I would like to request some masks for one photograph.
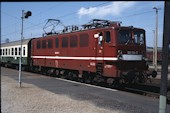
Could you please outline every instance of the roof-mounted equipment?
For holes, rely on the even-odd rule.
[[[65,27],[60,20],[56,19],[48,19],[48,20],[43,28],[43,30],[45,33],[44,32],[43,36],[46,35],[58,34],[55,29],[56,27],[56,26],[60,25],[64,27]]]
[[[84,28],[84,29],[97,28],[110,26],[117,24],[115,25],[120,26],[121,22],[117,21],[113,21],[100,19],[94,19],[92,20],[86,24],[82,25]]]

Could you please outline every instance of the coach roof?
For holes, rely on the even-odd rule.
[[[8,42],[10,43],[5,43],[1,44],[1,47],[6,47],[10,46],[21,45],[21,40],[17,40],[19,41]],[[31,39],[24,39],[22,44],[28,44]]]

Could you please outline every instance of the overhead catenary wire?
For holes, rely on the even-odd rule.
[[[36,17],[42,14],[43,12],[43,14],[48,11],[56,7],[56,6],[60,6],[64,4],[66,2],[58,4],[52,6],[47,9],[42,11],[35,15],[32,16],[35,17]],[[6,12],[1,10],[2,13],[7,15],[19,21],[20,21],[20,18],[9,14]],[[74,12],[67,14],[60,17],[57,18],[60,18],[71,15],[72,14],[76,13],[77,12]],[[109,2],[104,2],[104,3],[96,5],[97,6],[103,5]],[[35,24],[28,22],[30,21],[26,21],[29,23],[33,25]],[[10,24],[9,27],[11,26]],[[19,23],[18,21],[17,23]],[[40,24],[42,24],[41,22]],[[6,28],[6,27],[5,26],[5,28]]]
[[[57,17],[56,19],[62,18],[75,14],[77,14],[77,11],[73,12],[62,16]],[[90,7],[96,7],[104,5],[108,3],[111,3],[109,2],[106,2],[96,5]],[[38,26],[44,23],[45,22],[41,22],[41,23],[35,25],[34,23],[33,26],[25,28],[24,29],[24,30],[27,29],[34,27],[34,26]],[[2,36],[2,37],[7,36],[11,34],[12,34],[17,32],[13,32],[3,35]],[[13,17],[16,19],[20,19],[18,17],[12,16]],[[121,2],[117,5],[120,5],[124,3]],[[29,22],[28,20],[27,22]],[[34,17],[35,17],[35,16],[34,15]],[[32,23],[31,22],[31,24],[32,24]]]
[[[138,15],[140,15],[153,12],[155,11],[150,11],[146,12],[147,11],[136,14],[129,15],[117,18],[114,19],[120,19],[124,18],[131,17]],[[26,27],[24,30],[37,26],[43,24],[44,22],[40,23],[39,23],[34,26]],[[5,35],[2,35],[2,37],[6,36],[11,35],[16,32],[12,32]],[[19,32],[18,31],[18,33],[19,33]]]
[[[123,16],[121,17],[115,18],[113,19],[118,19],[127,18],[140,15],[148,13],[151,13],[155,11],[144,11],[146,12],[142,12],[129,15]],[[40,25],[44,24],[44,22],[40,22],[42,23],[35,24],[32,26],[31,26],[24,28],[24,30],[33,29],[31,28],[40,26],[43,27]],[[68,16],[70,16],[78,13],[77,12],[76,10],[75,12],[71,12],[73,13],[66,14],[62,16],[57,17],[57,19],[60,18],[58,19],[64,18]],[[13,32],[0,36],[3,37],[8,36],[13,34],[16,33],[21,33],[18,31],[19,32],[15,32],[17,31]],[[101,6],[110,2],[106,2],[96,5],[90,7],[96,7]]]
[[[24,30],[37,26],[42,25],[40,24],[44,24],[44,22],[43,22],[36,24],[30,23],[34,25],[29,27],[24,28]],[[74,12],[58,17],[56,18],[63,18],[70,15],[78,13],[76,12],[78,11]],[[13,32],[3,35],[0,36],[2,37],[14,34],[15,33],[17,32]],[[103,5],[107,3],[108,3],[110,2],[106,2],[99,4],[92,7],[95,7]],[[13,16],[10,17],[12,17],[16,19],[20,19],[20,18]],[[4,12],[6,14],[10,16],[10,15],[8,13]],[[27,21],[27,22],[31,23],[28,21]],[[40,14],[40,13],[39,12],[39,14]],[[35,17],[35,16],[34,15],[34,17]],[[19,32],[18,31],[18,33],[19,33]]]
[[[52,6],[51,6],[48,8],[44,10],[39,12],[38,14],[33,16],[33,17],[40,16],[38,15],[44,14],[50,10],[51,10],[56,7],[63,6],[61,5],[65,4],[65,2],[61,2],[63,3],[56,4]]]
[[[35,15],[32,16],[35,17],[36,17],[42,14],[43,14],[48,11],[58,6],[62,6],[65,2],[59,4],[55,4],[55,5],[49,7],[49,8],[42,11]],[[20,17],[18,17],[11,15],[6,12],[1,10],[1,13],[5,14],[19,21],[19,22],[17,22],[18,24],[20,21]],[[29,23],[33,25],[35,24],[28,22],[30,21],[26,21]],[[10,25],[9,26],[10,28]],[[6,28],[6,27],[5,26],[5,28]]]

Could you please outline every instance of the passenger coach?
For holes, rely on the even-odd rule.
[[[6,67],[12,67],[18,69],[19,65],[20,54],[21,46],[21,41],[15,41],[13,42],[12,42],[1,44],[1,50],[0,48],[1,54],[1,64],[5,66]],[[24,39],[22,45],[22,70],[25,70],[27,68],[28,70],[29,66],[31,51],[31,40],[33,39]]]

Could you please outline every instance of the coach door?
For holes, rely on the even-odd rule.
[[[96,44],[95,42],[96,46],[96,50],[95,48],[96,52],[95,50],[96,54],[95,52],[96,56],[96,71],[97,75],[102,75],[103,74],[104,60],[104,37],[103,32],[99,32],[95,34],[94,37],[96,40],[95,39]]]

